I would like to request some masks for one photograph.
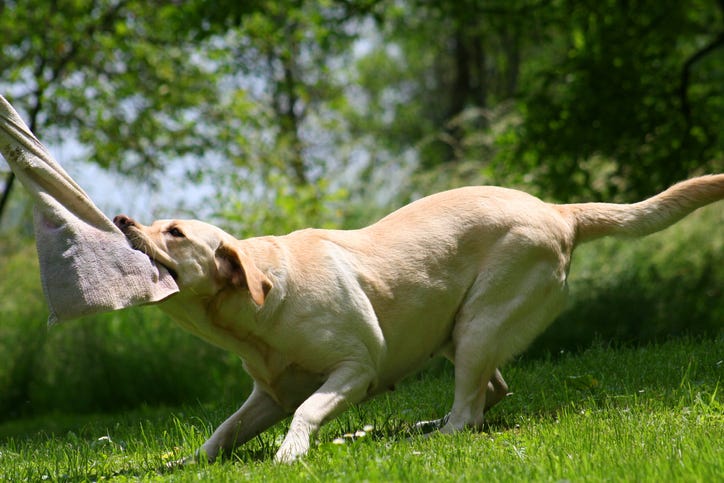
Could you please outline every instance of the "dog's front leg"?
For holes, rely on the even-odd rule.
[[[248,441],[288,415],[270,396],[255,385],[251,394],[239,409],[219,426],[213,434],[204,444],[199,452],[201,457],[205,457],[212,463],[220,454],[229,455],[234,448]]]
[[[299,406],[295,412],[288,432],[275,456],[276,462],[291,463],[308,452],[310,445],[310,439],[320,427],[324,423],[338,415],[350,406],[361,401],[365,398],[374,379],[374,372],[369,365],[358,363],[347,363],[331,373],[325,383]]]

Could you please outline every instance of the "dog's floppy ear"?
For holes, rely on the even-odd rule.
[[[246,287],[250,292],[252,300],[259,306],[263,306],[266,296],[273,286],[270,280],[259,270],[250,257],[234,247],[224,243],[222,243],[216,251],[215,254],[219,276],[237,287]]]

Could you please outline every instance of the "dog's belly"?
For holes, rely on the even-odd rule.
[[[326,377],[322,374],[311,372],[296,364],[290,364],[275,374],[269,379],[269,371],[266,367],[259,371],[245,361],[244,366],[246,371],[262,389],[266,392],[283,408],[290,414],[323,384]]]
[[[449,290],[446,294],[433,294],[413,310],[407,307],[405,313],[397,313],[395,318],[388,318],[378,321],[385,336],[386,349],[379,365],[379,390],[374,392],[379,392],[389,389],[402,379],[420,370],[430,359],[443,353],[449,346],[459,303],[456,296],[451,298]]]

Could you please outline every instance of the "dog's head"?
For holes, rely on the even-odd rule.
[[[187,291],[202,296],[212,295],[228,285],[248,289],[252,299],[259,306],[263,305],[265,298],[272,286],[271,282],[245,253],[236,247],[236,241],[231,235],[212,225],[194,220],[159,220],[145,226],[124,215],[114,217],[114,223],[125,235],[134,248],[144,252],[155,262],[167,268],[176,281],[181,291]]]

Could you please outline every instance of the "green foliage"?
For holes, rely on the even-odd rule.
[[[18,417],[27,401],[34,374],[35,357],[42,345],[43,333],[44,317],[44,300],[40,290],[36,254],[34,248],[27,248],[15,256],[3,255],[0,265],[0,282],[2,289],[0,320],[0,358],[3,362],[0,371],[0,412],[7,417]]]
[[[249,389],[249,380],[236,357],[214,348],[182,331],[154,307],[126,310],[45,328],[47,313],[41,292],[35,251],[28,242],[0,255],[0,368],[0,415],[5,419],[57,410],[72,412],[111,411],[146,404],[173,405],[190,401],[240,401]],[[712,235],[711,227],[722,226],[722,214],[716,205],[698,212],[665,231],[642,240],[605,240],[582,246],[575,255],[570,278],[571,296],[569,308],[522,357],[533,358],[586,348],[597,340],[639,345],[688,334],[717,335],[724,317],[721,288],[724,284],[723,238]],[[266,193],[268,205],[246,204],[237,199],[222,214],[227,228],[240,236],[258,233],[283,233],[310,225],[342,225],[345,221],[340,200],[335,204],[311,188]]]
[[[630,199],[651,193],[697,172],[722,169],[724,143],[717,127],[724,121],[721,103],[724,93],[724,10],[720,3],[705,1],[644,1],[631,3],[612,0],[603,2],[562,2],[559,13],[569,30],[569,38],[558,45],[558,54],[551,62],[533,69],[523,100],[525,104],[524,119],[519,135],[520,147],[512,152],[514,156],[532,158],[537,168],[538,183],[546,184],[553,195],[560,199],[575,195],[596,196],[611,200],[621,195]],[[586,163],[598,156],[614,162],[602,180],[600,163]],[[592,180],[602,183],[597,189]]]
[[[0,28],[3,34],[0,56],[0,87],[9,99],[24,115],[29,126],[48,144],[74,138],[86,149],[85,156],[99,165],[143,178],[163,167],[168,160],[192,154],[199,156],[209,147],[208,129],[199,125],[199,119],[213,120],[213,111],[207,101],[216,97],[215,66],[198,54],[199,46],[187,42],[168,27],[168,20],[175,10],[170,4],[150,9],[145,1],[109,1],[93,2],[82,0],[55,2],[36,1],[14,2],[1,7]],[[205,56],[213,57],[214,45],[204,45]]]
[[[185,401],[231,398],[239,402],[249,391],[251,386],[238,358],[215,348],[182,331],[156,309],[150,307],[134,309],[87,318],[46,328],[47,312],[40,288],[36,254],[31,248],[0,258],[0,352],[0,420],[10,419],[25,415],[56,411],[74,412],[111,411],[147,404],[154,405],[175,405]]]
[[[518,183],[523,179],[558,200],[635,199],[650,194],[693,174],[723,169],[724,141],[717,127],[723,122],[724,11],[720,2],[697,0],[682,2],[610,2],[405,2],[410,8],[389,9],[379,24],[379,37],[372,37],[373,47],[355,64],[357,87],[367,97],[351,123],[361,133],[374,132],[375,139],[393,157],[414,148],[421,170],[434,179],[451,171],[469,173],[468,182]]]
[[[344,95],[338,76],[333,73],[334,66],[343,63],[353,36],[345,27],[349,20],[344,7],[328,1],[301,2],[291,1],[258,1],[245,13],[235,17],[233,28],[229,26],[229,17],[208,12],[200,30],[192,23],[191,30],[209,38],[211,43],[223,45],[225,52],[217,63],[222,73],[219,82],[218,114],[227,116],[221,124],[215,125],[217,140],[216,150],[228,161],[228,167],[234,175],[242,174],[269,185],[279,181],[278,176],[283,176],[286,182],[301,186],[317,183],[326,167],[323,151],[331,148],[339,121],[333,106],[339,103],[344,104]],[[219,179],[217,169],[208,169],[203,171],[212,179]]]
[[[324,427],[309,455],[294,465],[275,465],[271,460],[288,423],[281,423],[237,451],[233,459],[212,465],[199,464],[169,470],[165,464],[193,453],[223,418],[236,408],[224,403],[185,406],[176,410],[144,410],[108,416],[88,415],[84,417],[57,415],[0,425],[0,478],[10,481],[68,480],[165,481],[482,481],[614,480],[657,481],[717,481],[723,468],[720,438],[723,429],[720,364],[724,338],[705,340],[685,339],[637,349],[618,349],[598,345],[577,356],[566,355],[555,361],[517,362],[505,372],[514,393],[490,412],[484,432],[465,431],[454,435],[409,436],[410,425],[419,419],[439,416],[449,408],[453,388],[450,368],[420,375],[394,391],[352,409]]]
[[[588,347],[595,338],[606,341],[639,344],[692,333],[714,335],[721,331],[724,318],[724,238],[712,233],[712,227],[722,226],[724,219],[720,206],[715,205],[700,210],[679,223],[661,232],[639,240],[625,240],[607,239],[579,247],[573,258],[569,279],[570,301],[567,309],[535,343],[527,353],[531,355],[549,351],[572,350]]]
[[[0,51],[0,86],[25,114],[44,142],[77,141],[86,159],[152,183],[168,166],[182,162],[194,181],[221,180],[240,175],[266,186],[281,182],[303,187],[327,180],[333,193],[340,187],[377,201],[381,190],[398,189],[399,177],[387,181],[386,171],[413,173],[399,189],[404,197],[453,170],[458,183],[526,184],[555,199],[630,199],[649,194],[689,175],[723,169],[724,143],[718,129],[724,119],[724,11],[715,0],[570,2],[533,0],[429,2],[415,0],[374,2],[344,0],[219,2],[197,0],[153,5],[135,0],[90,2],[76,1],[3,3],[0,27],[4,34]],[[354,184],[358,172],[374,173],[372,183]]]
[[[343,204],[348,194],[343,190],[331,192],[324,178],[314,185],[300,186],[286,180],[282,174],[277,173],[269,176],[272,185],[252,199],[244,199],[239,195],[253,190],[254,181],[242,176],[225,180],[225,186],[231,187],[231,191],[227,192],[222,191],[217,201],[220,211],[216,214],[219,224],[240,238],[271,234],[282,235],[298,229],[306,228],[311,226],[321,228],[339,228],[344,223]]]

